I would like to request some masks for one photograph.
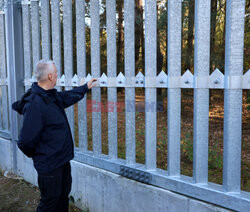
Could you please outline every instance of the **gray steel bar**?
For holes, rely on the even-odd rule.
[[[32,45],[33,67],[33,71],[35,70],[35,66],[38,61],[40,60],[41,56],[40,38],[40,25],[39,8],[39,4],[38,0],[31,0],[31,18],[32,36]]]
[[[15,174],[17,171],[16,163],[17,165],[16,156],[16,142],[18,138],[18,134],[21,124],[21,117],[17,115],[17,114],[11,107],[12,103],[18,99],[20,99],[24,92],[23,82],[19,79],[23,79],[23,48],[22,15],[20,2],[7,2],[5,12],[5,18],[6,40],[7,69],[8,81],[8,85],[12,85],[8,87],[8,103],[9,107],[8,109],[10,113],[10,128],[12,144],[11,152],[12,156],[12,169]]]
[[[2,97],[2,86],[0,86],[0,131],[3,130],[3,126],[2,115],[2,111],[1,111],[3,98]],[[0,56],[0,60],[2,60],[1,55]],[[1,46],[1,41],[0,44]],[[0,78],[1,80],[1,75]],[[0,18],[1,20],[1,16]]]
[[[146,156],[146,167],[148,170],[152,170],[156,169],[156,151],[157,133],[156,135],[157,130],[156,101],[157,101],[156,88],[145,88],[145,128],[146,152],[145,150]],[[156,77],[156,67],[157,67],[156,63],[157,59],[156,57],[157,49],[157,19],[156,0],[146,0],[145,5],[145,77]]]
[[[60,12],[60,1],[58,0],[54,0],[52,1],[51,2],[51,20],[52,46],[52,55],[53,61],[54,61],[57,68],[58,73],[58,77],[60,78],[62,74],[61,53],[61,31]],[[57,89],[58,90],[60,91],[61,89],[62,88],[58,86]]]
[[[24,41],[23,39],[24,51],[24,73],[25,79],[30,79],[32,76],[32,70],[31,47],[31,33],[30,14],[30,7],[28,3],[29,2],[23,2],[22,5],[22,9],[23,27],[23,33]],[[25,88],[26,90],[31,86],[26,86]]]
[[[168,152],[167,164],[168,172],[169,176],[175,175],[179,176],[180,172],[180,133],[181,127],[180,129],[181,110],[180,106],[181,106],[181,88],[168,88]],[[171,77],[181,76],[181,16],[182,0],[169,0],[168,3],[168,73],[169,85],[171,82]]]
[[[239,192],[241,184],[241,141],[242,119],[242,89],[236,89],[232,90],[228,89],[225,89],[224,98],[224,140],[223,163],[223,186],[226,191],[231,192]],[[225,59],[225,82],[228,76],[242,76],[243,70],[243,62],[244,40],[244,26],[245,4],[245,0],[228,0],[226,7],[226,28]]]
[[[94,78],[100,77],[100,29],[99,24],[100,20],[99,11],[99,1],[97,0],[91,0],[90,4],[91,24],[91,69],[92,77],[96,77]],[[93,112],[92,115],[92,135],[93,147],[93,151],[95,155],[101,154],[102,141],[101,140],[101,111],[99,112]],[[92,95],[92,101],[96,101],[96,104],[100,103],[101,99],[101,91],[100,87],[94,87],[91,89]]]
[[[116,66],[116,0],[111,0],[106,2],[106,9],[107,31],[107,61],[108,77],[116,77],[116,71],[117,73]],[[114,109],[114,111],[110,111],[108,114],[108,132],[109,150],[109,154],[113,159],[117,158],[117,113]],[[117,89],[115,88],[108,88],[108,102],[111,104],[117,102]]]
[[[2,79],[1,72],[3,72],[3,67],[4,65],[5,61],[6,63],[4,53],[5,55],[5,50],[3,52],[2,46],[5,49],[5,41],[4,34],[5,36],[4,27],[4,5],[2,1],[3,0],[0,0],[0,61],[4,61],[3,65],[1,62],[0,67],[0,79]],[[1,109],[0,110],[0,130],[4,129],[3,128],[2,118]],[[0,108],[2,108],[2,96],[1,92],[2,88],[0,86],[0,96],[1,94],[0,103]]]
[[[134,77],[135,75],[135,53],[134,44],[135,46],[134,35],[135,31],[134,24],[134,0],[125,0],[124,3],[124,20],[125,44],[124,42],[125,50],[125,77]],[[136,157],[135,148],[135,88],[125,88],[125,105],[126,133],[126,160],[127,164],[134,164],[135,162],[135,155]]]
[[[50,1],[48,0],[42,0],[41,3],[41,24],[42,36],[41,34],[42,40],[42,58],[45,59],[50,59],[51,55],[50,40],[50,12],[49,5]]]
[[[208,145],[209,111],[209,89],[195,88],[194,91],[194,130],[193,167],[194,172],[193,176],[196,183],[207,183],[208,177]],[[211,1],[195,0],[195,35],[194,58],[194,74],[197,78],[202,77],[209,77],[210,49],[210,15]]]
[[[60,77],[62,72],[61,69],[61,32],[60,13],[60,4],[59,0],[54,0],[52,1],[51,2],[51,16],[52,34],[52,55],[53,61],[54,61],[57,68],[58,74],[59,78]]]
[[[5,43],[5,25],[4,27],[5,21],[5,15],[1,12],[4,12],[2,7],[0,10],[1,11],[0,18],[0,62],[1,60],[0,67],[0,79],[5,79],[6,77],[6,57],[5,50],[6,52]],[[1,86],[1,90],[0,95],[1,95],[0,102],[0,129],[6,129],[5,123],[6,125],[6,120],[4,120],[4,111],[6,114],[7,106],[5,106],[4,105],[7,100],[7,99],[4,98],[4,96],[7,97],[6,92],[4,95],[4,90],[6,90],[6,86]],[[0,0],[0,7],[3,3]],[[8,125],[8,121],[7,119],[7,123]],[[4,108],[6,107],[6,109]]]
[[[73,42],[72,23],[72,1],[70,0],[63,0],[63,18],[64,46],[64,71],[66,79],[66,80],[70,80],[72,79],[73,63]],[[68,108],[67,107],[66,112],[69,122],[73,138],[74,142],[75,141],[74,124],[74,107],[72,106]],[[69,90],[73,88],[71,86],[67,86],[66,88],[65,86],[65,90]]]
[[[76,39],[77,45],[77,73],[79,78],[87,77],[86,76],[86,57],[85,36],[85,1],[80,0],[76,0],[75,4],[76,10],[76,27],[77,41]],[[78,103],[78,120],[79,148],[83,151],[87,151],[87,143],[88,139],[87,134],[87,118],[86,103],[87,93],[84,98],[79,102]]]

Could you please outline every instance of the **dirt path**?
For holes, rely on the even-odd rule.
[[[39,202],[40,197],[40,193],[38,188],[32,184],[28,183],[22,179],[13,179],[7,178],[3,176],[3,172],[4,171],[0,170],[0,212],[34,212]],[[74,207],[71,203],[69,212],[83,212],[83,211],[75,207]]]

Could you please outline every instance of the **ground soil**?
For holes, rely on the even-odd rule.
[[[13,179],[4,177],[3,172],[4,171],[0,170],[0,212],[35,212],[35,211],[40,199],[40,193],[39,189],[35,186],[27,182],[22,179]],[[83,212],[83,211],[77,208],[71,203],[70,204],[70,212]]]

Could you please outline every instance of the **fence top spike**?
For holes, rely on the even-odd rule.
[[[75,73],[72,79],[78,79],[77,73],[76,75]]]
[[[87,82],[91,80],[92,78],[93,77],[89,74],[91,73],[89,73],[86,78],[85,81]]]
[[[102,79],[106,79],[107,77],[107,76],[104,72],[101,76]]]
[[[166,77],[167,77],[167,74],[162,70],[158,75],[157,77],[159,78]]]
[[[72,79],[72,83],[77,83],[78,82],[78,78],[77,74],[75,74]]]
[[[222,72],[218,69],[217,68],[212,72],[211,77],[216,76],[224,76]]]
[[[144,77],[144,76],[140,70],[136,76],[137,77]]]
[[[250,69],[248,69],[244,75],[244,77],[250,77]]]
[[[188,68],[186,71],[182,76],[184,77],[189,76],[193,76],[193,75]]]
[[[219,72],[221,71],[217,68],[213,71],[215,72]]]
[[[63,80],[65,80],[65,75],[63,74],[60,79]]]
[[[118,78],[125,78],[125,77],[122,72],[120,72],[117,77]]]

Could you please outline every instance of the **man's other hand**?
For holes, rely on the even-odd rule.
[[[94,78],[92,79],[87,83],[88,89],[90,89],[95,86],[98,85],[96,84],[98,83],[92,84],[98,80],[95,78]]]

